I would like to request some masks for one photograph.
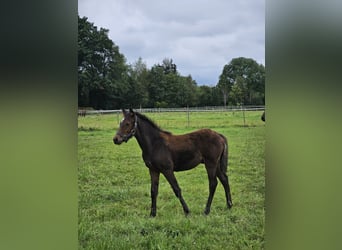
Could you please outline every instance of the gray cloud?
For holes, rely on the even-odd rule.
[[[241,0],[237,1],[217,0],[206,1],[202,0],[176,0],[172,1],[150,0],[104,0],[100,1],[88,0],[79,0],[79,15],[88,17],[96,26],[110,29],[109,37],[120,47],[120,51],[126,56],[128,62],[132,63],[141,57],[150,67],[157,63],[161,63],[165,57],[172,58],[182,75],[191,74],[198,84],[216,84],[224,66],[233,58],[242,56],[255,59],[259,63],[265,64],[265,16],[265,5],[264,0]]]

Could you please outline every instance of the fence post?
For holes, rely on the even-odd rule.
[[[242,105],[241,108],[243,113],[244,127],[246,126],[245,117],[245,110],[246,109],[242,108]]]

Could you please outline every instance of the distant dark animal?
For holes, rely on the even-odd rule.
[[[265,111],[262,113],[261,120],[265,122]]]
[[[203,129],[190,133],[182,135],[175,135],[161,129],[147,117],[130,109],[127,113],[124,109],[122,110],[124,117],[120,123],[120,127],[113,139],[114,143],[119,145],[123,142],[127,142],[131,138],[135,136],[142,150],[142,157],[149,170],[151,178],[151,210],[150,217],[156,216],[156,205],[158,192],[160,172],[163,174],[171,186],[176,196],[180,201],[186,216],[190,212],[188,207],[182,196],[181,190],[174,175],[174,171],[182,171],[191,169],[204,162],[207,171],[209,182],[209,195],[204,213],[209,214],[212,201],[218,183],[217,178],[221,181],[225,191],[226,201],[228,208],[232,207],[232,202],[229,183],[227,174],[228,158],[228,145],[227,140],[223,135],[209,129]]]

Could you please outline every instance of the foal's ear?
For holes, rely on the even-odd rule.
[[[132,116],[134,113],[135,112],[131,109],[133,108],[130,108],[129,111]]]
[[[122,107],[122,112],[125,117],[126,114],[126,110],[123,108]]]

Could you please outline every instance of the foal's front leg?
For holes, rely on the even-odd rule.
[[[156,171],[149,169],[150,174],[151,178],[151,211],[150,215],[151,217],[155,217],[156,215],[156,204],[158,192],[159,183],[159,179],[160,173]]]

